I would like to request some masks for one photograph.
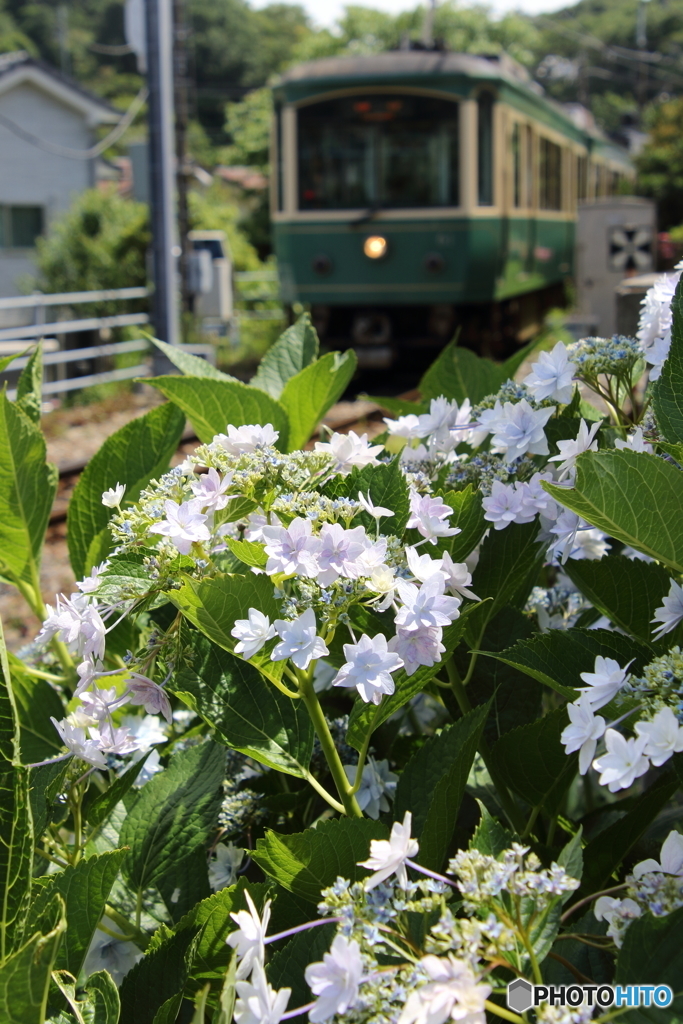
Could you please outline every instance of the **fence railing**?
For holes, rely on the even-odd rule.
[[[0,311],[33,309],[33,323],[0,327],[0,348],[3,355],[11,355],[14,349],[18,355],[1,376],[13,383],[17,374],[27,365],[29,357],[20,354],[33,343],[41,339],[48,343],[42,359],[47,372],[43,387],[43,395],[50,396],[88,387],[149,375],[150,369],[147,363],[140,360],[133,366],[96,370],[97,361],[131,353],[146,353],[149,349],[149,342],[143,338],[89,345],[76,348],[57,348],[56,336],[66,336],[74,333],[143,325],[149,322],[147,313],[124,313],[98,317],[75,317],[46,321],[45,311],[49,308],[69,307],[106,301],[114,302],[145,298],[150,294],[145,286],[125,288],[48,294],[37,293],[30,295],[0,298]],[[92,371],[73,376],[68,373],[75,364],[92,363]],[[16,399],[16,388],[9,387],[7,393],[10,400]]]

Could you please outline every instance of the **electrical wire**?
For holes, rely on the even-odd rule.
[[[148,96],[148,90],[145,85],[138,93],[129,108],[109,134],[95,145],[86,150],[77,150],[44,140],[28,131],[12,120],[0,114],[0,124],[26,142],[48,153],[70,159],[88,160],[97,157],[122,136],[128,128],[143,106]]]

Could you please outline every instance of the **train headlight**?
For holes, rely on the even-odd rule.
[[[374,260],[383,258],[386,254],[388,249],[388,244],[386,239],[381,236],[370,236],[365,239],[363,246],[363,251],[366,257]]]

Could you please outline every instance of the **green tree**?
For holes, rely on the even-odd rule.
[[[138,286],[147,284],[146,254],[150,241],[147,205],[122,199],[112,192],[93,189],[81,194],[66,213],[53,225],[47,237],[38,240],[37,261],[40,287],[47,292],[62,292]],[[108,304],[97,304],[98,315],[108,311]]]
[[[663,230],[683,223],[683,98],[676,98],[660,104],[650,112],[650,135],[647,143],[636,162],[638,170],[638,190],[640,194],[654,198],[658,202],[660,226]]]
[[[264,170],[268,169],[270,129],[272,114],[272,96],[270,88],[264,87],[247,94],[242,102],[227,103],[225,110],[225,129],[231,140],[231,145],[225,149],[222,158],[225,162],[237,165],[256,166]]]

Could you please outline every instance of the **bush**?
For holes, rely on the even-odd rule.
[[[0,426],[7,467],[0,478],[2,571],[45,623],[22,657],[3,655],[0,727],[2,757],[0,989],[15,1021],[60,1024],[84,1019],[141,1024],[184,1019],[215,1024],[272,1024],[307,1011],[312,1022],[564,1021],[573,1024],[615,1016],[595,993],[612,982],[650,986],[649,1020],[681,1017],[683,837],[680,827],[683,570],[683,394],[683,287],[674,298],[661,282],[649,296],[638,339],[590,339],[540,352],[522,384],[512,379],[533,345],[500,366],[451,345],[420,381],[418,402],[382,399],[392,416],[375,442],[352,431],[305,446],[354,373],[354,353],[319,355],[317,338],[306,316],[281,336],[247,387],[184,353],[165,349],[185,373],[154,380],[168,401],[112,435],[89,464],[71,497],[67,540],[78,591],[45,608],[39,591],[40,550],[56,485],[38,423],[40,376],[34,363],[23,373],[16,406],[3,397]],[[188,415],[202,443],[192,456],[168,470]],[[565,1007],[549,1002],[549,984],[575,988]],[[639,386],[646,360],[653,367],[645,401]]]

